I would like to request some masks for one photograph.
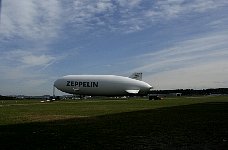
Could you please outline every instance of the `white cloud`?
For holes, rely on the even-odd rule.
[[[36,55],[27,55],[29,56],[24,56],[22,59],[22,61],[24,64],[33,66],[46,65],[50,63],[50,62],[54,60],[54,57],[46,55],[34,56]]]
[[[73,32],[93,30],[101,26],[107,30],[105,31],[120,31],[133,32],[138,31],[150,26],[155,23],[161,21],[161,22],[165,19],[171,19],[191,13],[203,13],[212,10],[218,9],[221,7],[226,7],[228,4],[227,0],[195,0],[191,1],[183,0],[161,0],[157,1],[127,0],[119,0],[115,1],[109,0],[96,0],[92,1],[88,0],[71,0],[66,2],[59,0],[28,0],[20,0],[20,3],[16,0],[11,0],[9,1],[3,1],[2,20],[0,30],[1,36],[9,38],[11,37],[18,36],[24,38],[32,39],[53,38],[58,36],[58,32],[65,27],[65,25],[73,27]]]
[[[61,1],[57,0],[38,0],[11,0],[9,1],[3,1],[2,6],[1,18],[0,31],[0,49],[1,53],[0,58],[0,71],[1,77],[0,81],[2,86],[0,90],[1,92],[4,84],[4,93],[8,93],[10,92],[18,94],[20,90],[24,93],[31,91],[32,92],[31,87],[36,88],[47,83],[51,85],[53,83],[48,83],[51,77],[47,73],[47,67],[54,63],[63,57],[58,54],[54,54],[52,53],[49,45],[57,38],[59,38],[60,29],[64,23],[61,19],[63,14],[62,15],[62,10]]]
[[[215,62],[210,62],[206,64],[195,64],[195,66],[185,67],[187,68],[181,68],[174,70],[162,72],[152,75],[146,77],[145,80],[146,80],[151,83],[150,84],[154,86],[155,89],[194,89],[215,88],[227,88],[228,84],[227,73],[228,75],[228,61],[224,60],[219,60]]]
[[[19,37],[29,39],[38,39],[55,37],[58,31],[57,30],[59,27],[59,20],[61,15],[60,2],[57,0],[38,0],[40,1],[32,0],[12,0],[8,1],[3,1],[2,6],[2,13],[0,31],[0,37],[4,38],[8,38]]]
[[[126,7],[129,8],[127,7],[133,8],[138,6],[142,1],[143,0],[117,0],[117,1],[121,7]]]
[[[146,76],[145,79],[157,88],[165,89],[182,88],[201,88],[224,87],[228,87],[228,81],[227,77],[228,71],[228,42],[227,44],[228,39],[227,32],[225,31],[223,32],[219,32],[207,34],[199,37],[174,44],[172,47],[159,51],[142,55],[135,58],[134,59],[142,60],[140,66],[128,72],[136,72],[140,71],[145,72]]]
[[[64,12],[66,16],[65,19],[65,23],[72,23],[72,27],[73,26],[80,29],[81,30],[89,29],[91,25],[100,25],[101,23],[101,21],[100,17],[108,16],[114,9],[114,5],[113,5],[111,0],[100,0],[92,1],[88,0],[80,1],[76,0],[72,2],[71,1],[67,4],[66,9]],[[105,23],[103,22],[102,22],[103,25]]]
[[[219,7],[223,7],[228,5],[228,2],[224,0],[220,0],[216,1],[212,0],[195,0],[191,1],[181,0],[163,0],[155,2],[151,9],[146,10],[144,14],[146,20],[147,19],[148,19],[152,21],[158,21],[162,19],[172,19],[180,16],[180,17],[190,13],[203,13],[214,9],[218,9]]]
[[[9,94],[19,94],[36,95],[40,95],[41,93],[46,94],[51,94],[50,89],[52,88],[51,86],[53,81],[52,76],[47,74],[45,70],[49,65],[57,61],[58,57],[53,56],[45,54],[36,53],[27,51],[19,50],[15,50],[13,51],[7,52],[3,52],[1,56],[0,57],[0,73],[1,75],[0,82],[2,86],[0,88],[0,92],[1,92],[8,95]]]
[[[97,5],[96,3],[96,9],[97,7],[96,12],[106,12],[104,11],[112,10],[113,9],[113,5],[110,0],[105,0],[101,1],[98,1]]]
[[[200,61],[210,61],[220,57],[228,55],[228,51],[227,48],[228,46],[227,41],[228,39],[227,32],[224,31],[223,33],[215,33],[212,35],[208,34],[203,36],[204,37],[196,37],[195,39],[191,39],[186,41],[184,41],[177,43],[172,47],[163,50],[159,50],[159,51],[146,54],[144,54],[138,57],[139,58],[143,60],[145,59],[144,65],[141,67],[137,68],[132,71],[141,70],[146,71],[150,70],[154,70],[155,68],[159,68],[163,67],[165,68],[169,68],[174,65],[177,66],[175,67],[180,66],[181,68],[182,63],[187,64],[191,64]],[[151,62],[148,64],[146,63]]]
[[[127,12],[122,10],[123,14],[122,13],[123,18],[120,18],[120,23],[124,22],[123,26],[132,27],[137,26],[142,29],[141,30],[152,25],[157,23],[158,22],[162,22],[166,20],[170,20],[176,18],[188,15],[190,15],[198,13],[206,13],[223,7],[227,7],[228,3],[226,0],[221,0],[217,1],[211,0],[196,0],[192,1],[182,0],[162,0],[158,1],[154,1],[154,2],[150,1],[150,2],[147,6],[143,5],[139,5],[141,6]],[[137,31],[139,30],[134,30]]]
[[[58,59],[53,56],[49,55],[41,54],[38,52],[29,51],[21,50],[12,50],[14,51],[3,52],[3,55],[1,57],[1,62],[3,63],[8,61],[12,63],[13,62],[15,63],[14,66],[20,66],[21,68],[34,67],[38,66],[42,67],[47,65]],[[11,65],[13,64],[9,64],[7,65]]]
[[[1,76],[0,81],[2,87],[0,87],[0,92],[2,92],[8,94],[19,94],[38,95],[44,93],[51,94],[51,87],[53,80],[54,82],[53,76],[48,74],[46,68],[50,65],[61,59],[60,56],[54,56],[37,52],[36,53],[23,50],[12,50],[14,51],[7,52],[3,52],[1,56],[0,57],[0,72]],[[36,90],[32,89],[30,88],[35,88]]]
[[[126,33],[136,32],[148,27],[158,22],[160,22],[183,16],[187,14],[198,13],[203,13],[223,7],[227,6],[228,4],[225,0],[214,1],[212,0],[207,1],[203,0],[196,0],[192,1],[182,0],[165,0],[157,1],[127,0],[119,0],[115,1],[107,0],[96,0],[92,1],[86,0],[82,1],[76,0],[71,0],[62,8],[65,16],[63,22],[72,26],[78,30],[72,32],[89,31],[98,31],[95,29],[101,27],[102,25],[103,31],[118,31]]]
[[[3,1],[2,8],[0,31],[0,65],[1,83],[5,82],[6,79],[13,80],[11,83],[17,82],[18,87],[15,91],[22,86],[33,87],[41,85],[45,83],[50,79],[50,75],[45,74],[46,68],[62,58],[59,53],[50,52],[55,48],[51,47],[58,42],[65,40],[70,36],[71,39],[82,38],[74,33],[84,34],[86,33],[101,32],[107,31],[109,32],[128,33],[140,31],[157,23],[180,17],[180,20],[188,15],[197,14],[201,14],[227,7],[228,0],[195,0],[191,1],[183,0],[161,0],[157,1],[145,0],[119,0],[115,1],[111,0],[71,0],[67,1],[59,0],[10,0]],[[179,79],[184,82],[193,75],[195,80],[190,83],[205,81],[209,80],[211,85],[226,84],[225,78],[222,73],[227,74],[227,70],[225,65],[227,65],[227,32],[218,33],[203,36],[180,42],[166,49],[156,52],[137,57],[140,61],[135,71],[139,70],[147,73],[146,79],[153,81],[159,81],[161,87],[172,87],[175,79]],[[220,28],[227,29],[227,18],[214,21],[207,25],[222,31]],[[64,52],[73,55],[66,47]],[[202,70],[201,75],[197,74],[199,70]],[[183,74],[187,72],[185,76],[178,75]],[[10,91],[11,87],[5,89]],[[70,49],[75,49],[68,45]],[[60,52],[60,50],[55,50],[55,52]],[[215,80],[216,75],[219,80]],[[224,79],[225,82],[219,82]],[[68,36],[65,32],[70,33]],[[61,48],[65,47],[64,43]],[[147,76],[150,72],[151,76]],[[184,85],[192,85],[185,83]],[[170,79],[171,75],[174,78]],[[25,84],[24,80],[28,81]],[[222,67],[215,67],[218,65]],[[215,72],[212,71],[214,67]]]

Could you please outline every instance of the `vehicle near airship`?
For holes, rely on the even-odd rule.
[[[152,86],[145,82],[141,81],[142,77],[142,73],[135,73],[130,76],[131,77],[126,77],[114,75],[68,75],[56,80],[54,83],[54,87],[55,87],[61,91],[72,94],[90,96],[117,96],[138,95],[147,95],[152,88]]]

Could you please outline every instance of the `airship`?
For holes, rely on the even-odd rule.
[[[120,76],[114,75],[70,75],[64,76],[58,79],[54,82],[54,87],[63,92],[65,92],[71,94],[87,96],[117,96],[138,95],[147,95],[152,88],[152,86],[147,83],[143,81],[141,81],[142,77],[142,73],[134,73],[129,77]]]

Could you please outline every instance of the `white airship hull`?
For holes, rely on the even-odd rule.
[[[69,75],[61,78],[55,81],[54,86],[58,89],[62,91],[67,93],[80,95],[101,96],[118,96],[135,94],[141,95],[145,95],[149,92],[152,87],[148,84],[145,82],[133,79],[126,77],[111,75]]]

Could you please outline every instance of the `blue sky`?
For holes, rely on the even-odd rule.
[[[52,86],[54,81],[59,77],[70,74],[111,74],[127,76],[134,72],[143,72],[143,80],[149,83],[156,89],[167,89],[190,88],[198,89],[211,88],[228,87],[228,0],[171,0],[70,0],[66,1],[60,0],[3,0],[1,13],[0,36],[0,95],[10,95],[14,94],[33,95],[39,95],[52,94]]]

